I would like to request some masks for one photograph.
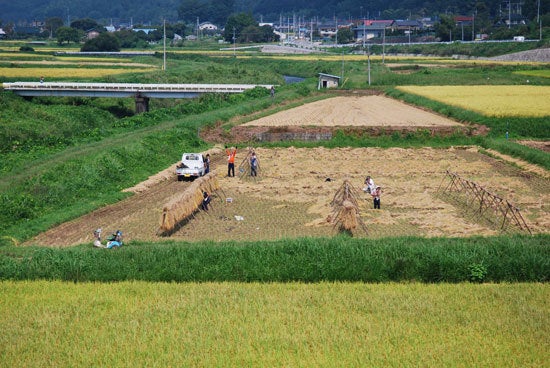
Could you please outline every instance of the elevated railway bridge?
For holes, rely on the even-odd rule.
[[[259,86],[270,90],[273,85],[241,84],[147,84],[125,83],[84,83],[62,82],[14,82],[12,83],[3,83],[4,90],[9,90],[18,95],[27,97],[38,96],[51,96],[64,97],[69,96],[92,97],[109,97],[113,98],[128,97],[135,97],[136,113],[144,112],[149,110],[149,98],[193,98],[205,93],[241,93]]]

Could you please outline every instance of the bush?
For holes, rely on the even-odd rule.
[[[120,51],[120,41],[113,35],[109,33],[101,33],[99,36],[90,40],[87,40],[80,50],[83,52],[116,52]]]

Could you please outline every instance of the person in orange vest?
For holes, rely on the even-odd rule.
[[[231,149],[226,149],[226,153],[228,157],[228,177],[233,176],[234,178],[235,174],[235,169],[234,165],[236,153],[237,151],[235,147],[231,147]]]

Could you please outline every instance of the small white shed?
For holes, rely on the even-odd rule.
[[[319,73],[318,89],[325,88],[335,88],[339,86],[340,79],[341,77],[333,75],[331,75],[323,73]]]

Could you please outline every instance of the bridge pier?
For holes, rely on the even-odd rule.
[[[149,111],[149,98],[147,97],[142,96],[141,94],[137,93],[135,96],[135,106],[136,114],[144,113]]]

